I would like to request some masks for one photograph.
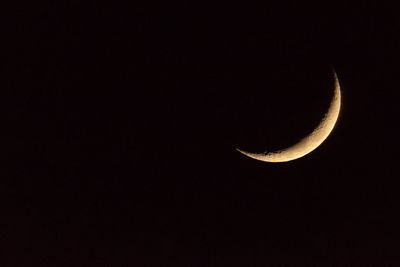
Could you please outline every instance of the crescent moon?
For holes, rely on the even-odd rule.
[[[332,101],[331,99],[330,107],[318,126],[314,130],[312,133],[302,139],[291,147],[273,152],[265,153],[252,153],[241,150],[236,148],[239,152],[251,158],[262,161],[267,162],[285,162],[294,160],[302,157],[306,155],[316,149],[329,135],[332,131],[337,121],[339,115],[341,104],[341,97],[340,86],[336,72],[334,70],[334,93]]]

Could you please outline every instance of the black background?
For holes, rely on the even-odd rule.
[[[71,2],[44,6],[24,5],[2,16],[1,85],[1,160],[2,164],[0,238],[2,266],[394,266],[399,264],[398,177],[396,165],[397,113],[399,26],[389,7],[381,8],[371,2],[352,6],[323,4],[316,6],[297,3],[280,8],[270,5],[262,7],[188,8],[140,8]],[[235,147],[254,152],[269,151],[289,146],[313,130],[327,109],[333,92],[332,67],[336,70],[342,89],[342,110],[334,131],[318,149],[303,158],[288,163],[270,164],[248,159],[236,151]]]

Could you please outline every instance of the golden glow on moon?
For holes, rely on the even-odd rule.
[[[340,85],[336,74],[334,71],[334,82],[335,84],[334,95],[329,107],[328,111],[316,129],[309,135],[302,139],[297,143],[289,148],[268,153],[253,153],[247,152],[237,149],[240,152],[245,155],[254,159],[266,162],[285,162],[297,159],[306,155],[311,152],[319,146],[329,135],[333,129],[335,125],[339,115],[341,103],[341,98]]]

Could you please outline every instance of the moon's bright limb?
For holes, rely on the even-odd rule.
[[[297,159],[304,156],[312,151],[318,147],[329,135],[333,129],[338,118],[340,110],[341,102],[341,98],[340,85],[335,71],[334,74],[334,80],[335,86],[333,99],[331,101],[330,106],[327,112],[318,126],[312,133],[302,139],[297,143],[291,147],[273,152],[267,153],[252,153],[248,152],[238,149],[237,150],[243,154],[254,159],[266,162],[285,162]]]

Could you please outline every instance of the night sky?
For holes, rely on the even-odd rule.
[[[308,6],[298,3],[284,7],[166,8],[151,9],[112,5],[71,3],[43,6],[25,5],[1,17],[0,86],[1,147],[0,198],[0,266],[359,266],[398,266],[400,241],[398,216],[400,200],[396,154],[398,109],[400,25],[390,7],[380,8],[370,1],[360,5],[330,5]],[[272,151],[290,146],[313,130],[328,109],[333,92],[333,68],[337,73],[342,91],[342,107],[338,122],[328,139],[313,152],[295,161],[277,164],[253,160],[237,152],[235,147],[254,152]]]

